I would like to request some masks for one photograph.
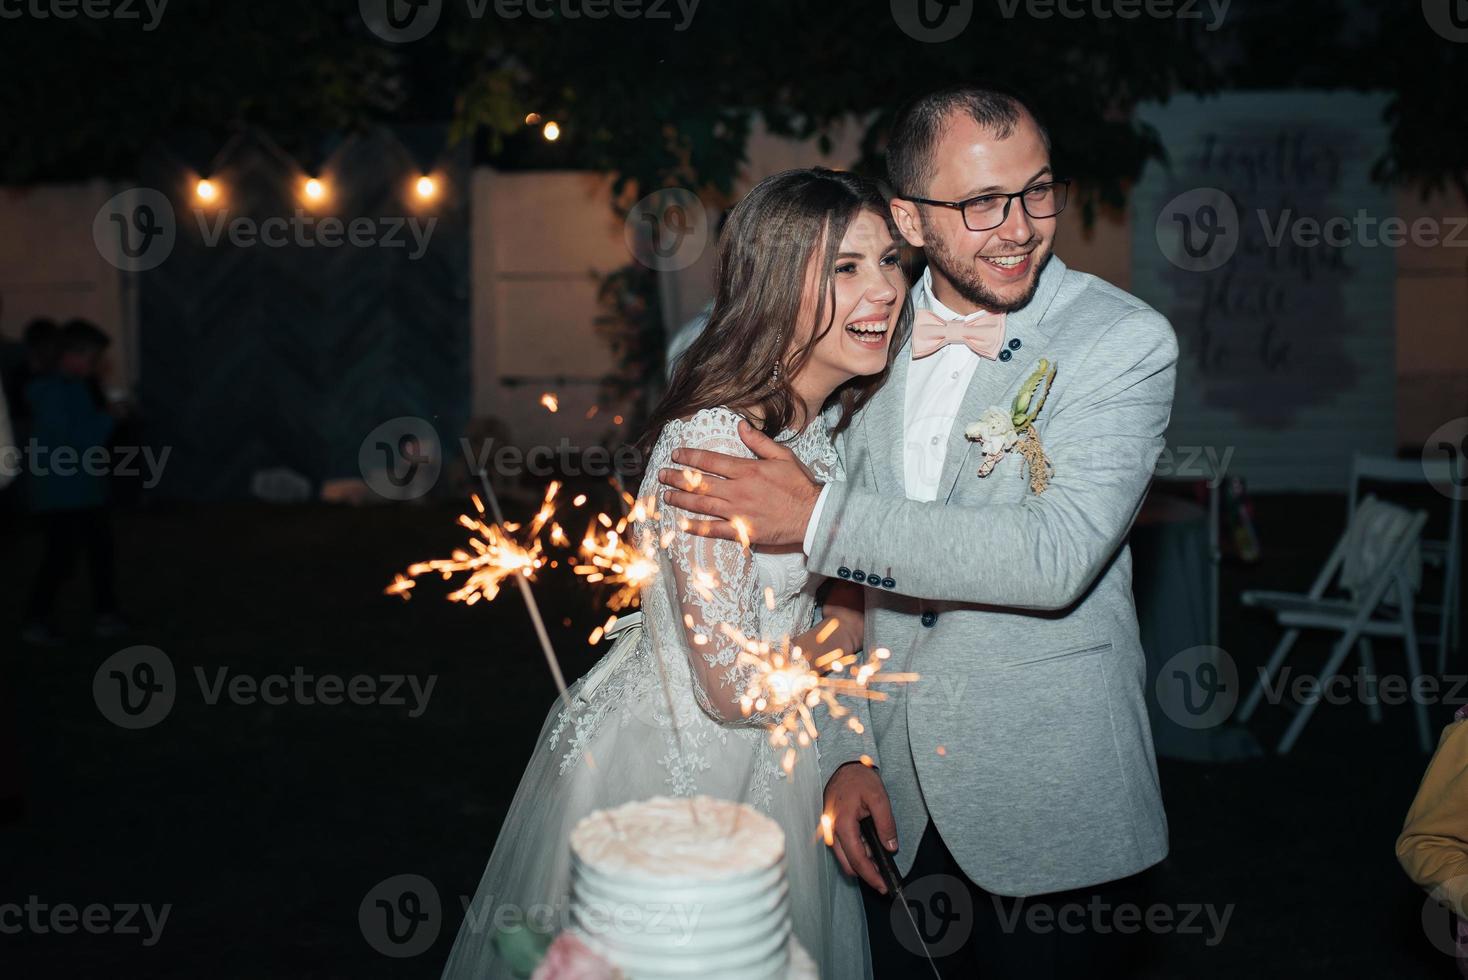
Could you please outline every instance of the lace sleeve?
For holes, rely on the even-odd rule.
[[[661,503],[658,523],[661,547],[662,580],[671,613],[680,620],[653,638],[672,649],[660,652],[666,665],[686,659],[699,706],[719,724],[752,726],[768,724],[769,719],[742,711],[741,699],[755,670],[739,661],[740,637],[758,641],[760,593],[753,554],[737,542],[701,537],[683,528],[687,513]],[[726,410],[716,409],[698,413],[685,423],[670,425],[662,438],[670,443],[667,452],[680,447],[705,449],[747,457],[753,456],[737,435],[738,416]]]

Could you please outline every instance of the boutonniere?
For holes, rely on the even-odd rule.
[[[1002,458],[1016,448],[1025,461],[1030,488],[1039,495],[1046,489],[1053,467],[1045,453],[1034,422],[1047,397],[1057,369],[1049,360],[1041,359],[1019,389],[1009,410],[996,406],[987,408],[977,421],[970,423],[965,429],[965,437],[981,444],[984,459],[977,476],[986,478]]]

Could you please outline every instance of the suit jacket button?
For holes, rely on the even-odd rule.
[[[883,588],[890,589],[894,589],[896,584],[894,579],[890,577],[885,577],[880,583]]]
[[[859,569],[851,572],[851,577],[854,582],[861,583],[865,582],[867,578],[866,573]]]
[[[1007,362],[1012,359],[1012,351],[1008,349],[1003,349],[999,351],[999,360],[1003,362]]]
[[[930,628],[934,626],[938,617],[937,612],[930,610],[923,612],[921,616],[921,622],[924,627]]]
[[[851,576],[851,571],[848,567],[842,566],[838,568],[837,573],[838,577],[844,579],[849,579]]]
[[[1022,341],[1018,338],[1013,338],[1008,341],[1008,347],[1010,350],[1017,351],[1022,347]]]

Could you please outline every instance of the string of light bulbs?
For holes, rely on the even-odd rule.
[[[237,131],[215,154],[209,163],[205,173],[196,178],[193,190],[196,199],[206,204],[220,200],[221,186],[215,174],[223,157],[240,140],[242,133]],[[318,204],[327,200],[331,194],[329,184],[321,173],[305,176],[301,182],[300,193],[309,203]],[[412,182],[413,192],[419,200],[426,203],[435,199],[440,193],[440,181],[430,172],[423,172]],[[540,113],[532,112],[523,117],[525,125],[539,127],[542,138],[549,142],[556,142],[562,133],[558,121],[543,118]],[[298,166],[293,158],[263,131],[255,131],[255,135],[272,154],[292,168]],[[399,149],[406,154],[406,150],[400,144]]]

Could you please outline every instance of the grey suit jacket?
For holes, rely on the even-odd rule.
[[[1031,304],[1008,317],[1006,338],[1023,344],[1009,361],[980,361],[953,426],[936,501],[919,503],[905,498],[903,448],[905,384],[910,355],[904,343],[890,379],[839,439],[846,478],[828,489],[808,560],[812,572],[866,582],[866,648],[888,647],[892,669],[920,672],[917,682],[888,688],[890,698],[858,707],[864,733],[826,719],[818,744],[823,777],[865,754],[877,764],[892,802],[900,839],[899,868],[906,873],[929,818],[969,878],[998,895],[1034,895],[1111,881],[1142,870],[1167,855],[1167,832],[1143,690],[1145,671],[1131,589],[1131,558],[1125,542],[1163,444],[1174,392],[1177,344],[1168,320],[1135,297],[1051,258]],[[1030,492],[1018,453],[1011,453],[984,479],[976,475],[983,455],[962,431],[990,405],[1008,408],[1020,384],[1041,356],[1059,364],[1057,376],[1036,425],[1055,472],[1044,494]]]

